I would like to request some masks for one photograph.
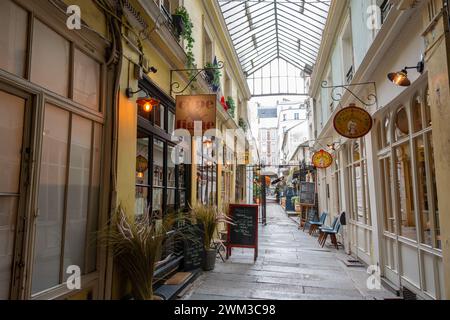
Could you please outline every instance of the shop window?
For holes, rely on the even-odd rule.
[[[100,68],[100,64],[90,57],[78,50],[74,50],[74,70],[73,97],[74,101],[86,106],[95,111],[99,112],[100,84],[100,76],[101,72]]]
[[[417,240],[416,225],[414,206],[413,184],[411,168],[411,153],[409,143],[405,143],[395,148],[396,184],[397,188],[396,189],[399,206],[398,205],[401,229],[399,234],[412,240]]]
[[[431,232],[430,207],[428,190],[427,183],[427,171],[425,155],[425,142],[422,135],[415,139],[416,165],[416,172],[418,183],[419,216],[421,223],[422,243],[432,246]]]
[[[21,77],[25,76],[27,48],[28,20],[28,13],[11,1],[7,0],[2,0],[0,3],[0,49],[0,68]]]
[[[71,114],[67,111],[47,103],[45,111],[38,205],[39,211],[36,226],[36,238],[34,252],[34,262],[32,280],[32,294],[38,293],[62,283],[67,277],[63,271],[69,265],[79,265],[83,274],[95,270],[96,252],[88,247],[92,244],[90,235],[96,230],[96,220],[98,216],[98,199],[100,180],[101,126],[95,124],[90,120]]]
[[[391,188],[393,182],[391,166],[390,157],[384,158],[380,160],[381,178],[382,187],[383,191],[382,196],[383,201],[384,219],[384,226],[385,230],[391,233],[396,233],[396,216],[393,207]]]
[[[406,136],[409,134],[409,128],[407,112],[405,107],[400,107],[396,113],[395,120],[395,135],[396,141],[397,141]]]
[[[391,139],[390,124],[390,120],[389,115],[387,115],[384,120],[383,127],[384,136],[383,134],[384,139],[383,142],[384,143],[383,146],[386,147],[390,145],[391,143]]]
[[[16,225],[19,205],[20,193],[20,179],[23,142],[23,133],[26,108],[26,101],[22,98],[0,91],[0,130],[1,134],[0,139],[0,147],[1,151],[0,162],[0,241],[0,300],[6,300],[10,298],[11,271],[13,269],[14,248]]]
[[[149,190],[151,187],[149,184],[150,177],[149,172],[149,138],[138,131],[137,146],[136,169],[136,198],[135,205],[136,215],[139,216],[144,215],[147,211],[149,194]]]
[[[34,20],[33,40],[32,51],[31,76],[31,81],[62,96],[68,97],[69,90],[70,52],[70,45],[68,41],[38,20]]]
[[[436,176],[434,152],[432,133],[426,135],[428,142],[429,149],[430,172],[429,176],[431,180],[432,192],[432,196],[431,197],[433,206],[435,237],[434,244],[436,248],[441,249],[442,247],[441,234],[440,227],[439,210],[439,206],[437,193],[436,188]]]
[[[423,129],[422,120],[422,106],[421,99],[419,96],[415,96],[417,97],[413,100],[412,112],[413,118],[413,128],[414,132],[418,132],[422,130]]]
[[[171,111],[169,111],[168,114],[168,133],[171,134],[174,132],[175,128],[175,114]]]

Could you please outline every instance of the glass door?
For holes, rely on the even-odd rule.
[[[23,265],[20,256],[15,253],[21,246],[21,239],[18,235],[23,235],[22,225],[17,223],[24,220],[19,218],[23,213],[23,201],[25,190],[23,182],[28,170],[23,160],[29,151],[27,135],[30,127],[27,123],[26,117],[29,114],[27,106],[29,99],[19,93],[15,94],[14,93],[5,91],[0,86],[0,178],[0,296],[0,300],[11,299],[17,298],[17,294],[15,288],[18,288],[18,281],[13,280],[20,280],[20,270],[17,269]]]

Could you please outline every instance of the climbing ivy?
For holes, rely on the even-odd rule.
[[[181,16],[184,24],[184,29],[180,36],[186,41],[186,50],[187,60],[186,65],[187,69],[192,69],[196,68],[194,55],[193,51],[195,40],[193,37],[193,24],[189,14],[184,6],[181,6],[176,9],[175,14]],[[192,71],[190,75],[192,77]]]

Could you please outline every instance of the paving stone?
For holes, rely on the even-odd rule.
[[[347,257],[342,250],[337,251],[332,246],[321,248],[317,241],[317,237],[311,237],[308,233],[298,229],[298,225],[284,213],[280,206],[271,203],[268,207],[268,226],[260,226],[258,258],[257,263],[253,262],[254,251],[240,248],[233,249],[231,258],[224,263],[217,259],[215,271],[202,274],[190,288],[182,299],[207,300],[271,299],[276,300],[343,300],[392,298],[393,294],[384,289],[380,290],[368,290],[365,284],[368,276],[364,269],[353,269],[345,267],[340,259]]]

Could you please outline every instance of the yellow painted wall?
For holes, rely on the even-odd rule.
[[[96,6],[92,0],[64,0],[65,4],[70,5],[78,5],[81,10],[81,19],[88,24],[91,28],[100,33],[103,37],[107,38],[108,37],[107,33],[107,29],[106,20],[104,13]]]

